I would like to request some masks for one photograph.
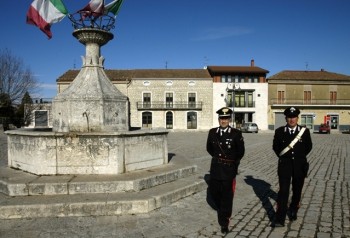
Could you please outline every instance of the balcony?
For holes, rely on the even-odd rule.
[[[327,108],[331,107],[335,108],[350,107],[350,99],[339,99],[335,100],[323,99],[313,99],[309,100],[297,99],[271,99],[269,103],[272,107],[281,107],[293,105],[296,106],[318,107],[320,108],[323,107],[327,107]]]
[[[246,101],[244,102],[240,102],[242,103],[236,102],[235,103],[234,108],[254,108],[255,106],[255,101]],[[232,102],[228,102],[227,105],[227,107],[232,107]]]
[[[202,110],[202,102],[180,103],[160,102],[137,102],[137,110],[141,110],[139,111],[146,110],[195,110],[199,111]]]

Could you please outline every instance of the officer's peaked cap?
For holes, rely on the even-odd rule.
[[[285,116],[290,118],[297,117],[299,116],[300,112],[300,110],[296,107],[289,107],[285,109],[284,114]]]
[[[227,107],[224,107],[215,112],[218,114],[219,118],[226,117],[231,117],[232,113],[233,113],[232,109],[231,109]]]

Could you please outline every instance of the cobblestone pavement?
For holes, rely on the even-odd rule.
[[[270,223],[273,218],[278,187],[276,167],[277,161],[272,149],[273,132],[267,132],[256,134],[244,134],[246,149],[246,153],[241,163],[234,202],[234,211],[230,226],[230,232],[223,237],[254,237],[289,238],[296,237],[339,238],[350,237],[349,191],[350,165],[350,134],[312,134],[314,146],[309,158],[310,166],[309,176],[306,180],[303,192],[302,205],[299,211],[297,220],[293,222],[287,222],[284,228],[271,228]],[[0,220],[0,237],[92,237],[187,237],[191,238],[222,237],[218,226],[215,212],[208,204],[206,200],[207,191],[203,191],[146,214],[96,217],[77,217],[26,219]],[[186,158],[199,166],[199,176],[204,178],[208,171],[210,158],[205,150],[207,132],[170,132],[169,137],[169,152],[174,154],[173,159]],[[5,136],[0,135],[0,165],[4,166],[6,162],[6,155]]]

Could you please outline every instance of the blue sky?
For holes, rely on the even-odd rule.
[[[349,18],[350,0],[206,0],[125,0],[117,17],[116,26],[112,31],[114,39],[101,48],[101,53],[105,58],[105,69],[161,69],[166,67],[170,69],[188,68],[195,69],[202,68],[206,65],[249,66],[251,59],[255,59],[255,65],[270,71],[268,77],[284,70],[318,70],[322,68],[331,72],[350,75],[350,22]],[[1,2],[4,10],[0,16],[2,24],[0,43],[1,49],[7,48],[17,57],[21,58],[25,66],[29,67],[42,85],[39,97],[50,98],[56,95],[56,79],[70,69],[80,69],[82,64],[81,56],[85,54],[85,48],[72,35],[73,29],[67,17],[52,26],[53,39],[49,40],[37,27],[26,24],[26,13],[32,1],[13,0]],[[85,6],[90,0],[63,0],[70,14]],[[107,4],[113,0],[106,0]]]

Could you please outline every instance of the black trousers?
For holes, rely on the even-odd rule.
[[[236,180],[235,178],[231,180],[222,180],[210,179],[210,182],[209,187],[211,196],[217,208],[218,222],[220,226],[228,226],[232,214],[233,200],[236,184]]]
[[[279,188],[277,200],[277,204],[276,221],[281,222],[279,223],[284,223],[285,221],[288,209],[288,205],[290,186],[292,183],[292,197],[291,202],[289,206],[289,209],[296,211],[299,209],[300,205],[301,196],[302,190],[304,183],[305,178],[303,177],[279,177]]]

